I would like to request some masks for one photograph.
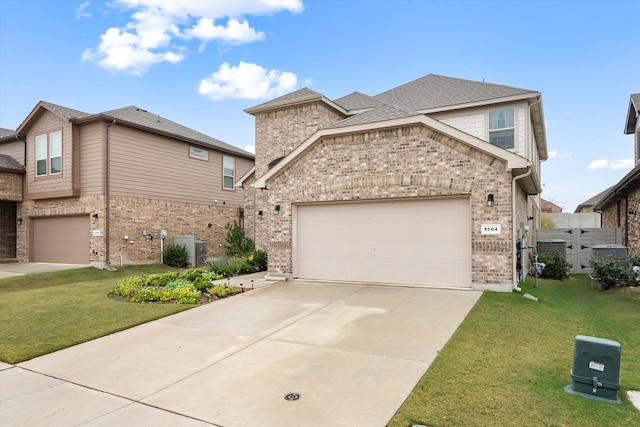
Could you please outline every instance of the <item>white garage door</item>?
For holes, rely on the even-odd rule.
[[[72,217],[38,218],[32,220],[32,260],[36,262],[66,263],[79,264],[90,264],[90,221],[89,216],[74,216]]]
[[[470,202],[468,197],[458,198],[420,199],[413,200],[301,205],[297,207],[296,232],[296,244],[294,248],[294,273],[298,278],[421,285],[441,285],[463,287],[471,287],[471,235]]]

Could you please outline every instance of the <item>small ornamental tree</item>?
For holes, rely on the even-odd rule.
[[[245,236],[244,229],[235,221],[232,223],[227,223],[226,228],[227,232],[225,250],[225,255],[229,257],[238,257],[245,256],[251,253],[255,248],[253,240]]]

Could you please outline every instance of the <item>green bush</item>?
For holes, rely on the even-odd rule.
[[[637,256],[633,255],[624,259],[618,259],[611,256],[599,258],[591,258],[590,263],[592,271],[592,276],[600,280],[600,285],[602,289],[609,289],[621,285],[635,285],[636,281],[636,274],[633,270],[634,265],[640,265]]]
[[[557,251],[551,253],[542,253],[538,255],[538,262],[546,264],[542,271],[540,277],[556,280],[565,280],[569,275],[571,264],[567,262],[559,252]]]
[[[182,267],[186,265],[187,257],[186,245],[168,245],[163,251],[163,255],[164,263],[170,266],[178,267]]]
[[[236,288],[232,286],[218,285],[216,285],[209,289],[207,292],[211,295],[217,298],[224,298],[229,296],[236,292]]]
[[[268,267],[268,260],[267,253],[262,250],[257,249],[252,251],[249,255],[247,259],[249,263],[251,263],[255,271],[266,271]]]
[[[255,249],[254,242],[249,238],[245,236],[244,230],[235,220],[233,223],[229,223],[225,226],[227,231],[225,250],[225,255],[228,257],[238,257],[245,256]]]

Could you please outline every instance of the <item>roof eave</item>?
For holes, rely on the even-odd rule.
[[[236,182],[235,187],[237,187],[241,188],[243,185],[245,180],[247,180],[251,175],[255,173],[255,166],[254,166],[247,172]]]
[[[498,147],[427,116],[421,114],[402,118],[335,128],[320,129],[290,153],[280,162],[253,183],[255,188],[267,188],[266,182],[273,177],[278,175],[286,168],[288,164],[308,151],[319,140],[324,137],[329,136],[367,131],[417,124],[421,124],[469,144],[482,151],[494,157],[501,158],[506,162],[508,171],[519,169],[526,169],[530,164],[528,160],[516,154]]]
[[[635,130],[638,118],[638,115],[640,111],[640,106],[636,106],[633,101],[633,97],[630,97],[628,112],[624,131],[625,134],[631,134],[635,133]]]
[[[627,189],[633,184],[637,181],[640,181],[640,165],[637,165],[624,177],[616,184],[610,188],[594,206],[594,210],[601,210],[614,201],[620,196],[625,194]]]

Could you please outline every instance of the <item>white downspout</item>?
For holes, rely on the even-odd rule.
[[[532,165],[530,164],[527,166],[528,170],[526,173],[517,176],[512,179],[512,234],[513,240],[512,265],[513,289],[519,292],[522,290],[518,285],[517,270],[517,255],[515,242],[516,232],[517,219],[516,210],[516,181],[522,178],[528,177],[532,173],[533,169]]]

